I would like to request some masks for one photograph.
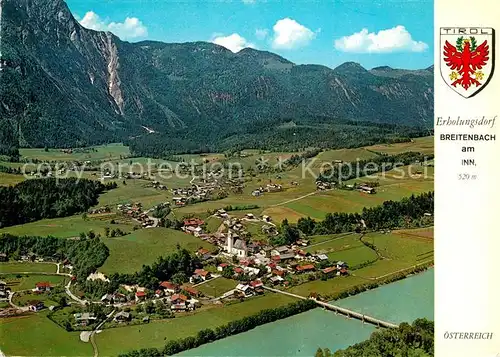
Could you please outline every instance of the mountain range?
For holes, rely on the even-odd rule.
[[[86,29],[78,23],[63,0],[0,0],[1,33],[0,47],[0,141],[3,145],[67,147],[133,139],[156,135],[168,139],[188,138],[203,146],[218,140],[234,141],[259,127],[273,131],[288,125],[317,126],[344,123],[374,123],[421,127],[431,127],[433,115],[433,66],[420,70],[407,70],[379,67],[368,70],[353,62],[345,63],[334,69],[319,65],[297,65],[273,53],[247,48],[235,53],[221,46],[207,42],[167,43],[148,41],[133,43],[123,41],[111,33]]]

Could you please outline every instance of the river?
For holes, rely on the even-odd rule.
[[[351,345],[367,339],[376,328],[369,324],[364,324],[358,320],[346,318],[333,312],[319,308],[259,327],[244,333],[233,336],[180,353],[179,356],[212,356],[216,357],[231,356],[313,356],[318,347],[327,347],[334,351],[345,348]],[[434,313],[434,273],[432,269],[420,274],[335,302],[337,305],[394,323],[399,323],[405,321],[410,322],[420,317],[433,319]]]

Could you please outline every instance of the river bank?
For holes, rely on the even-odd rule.
[[[215,357],[230,356],[313,356],[318,347],[328,347],[333,351],[344,348],[367,339],[377,327],[352,319],[319,308],[268,324],[260,326],[247,332],[233,336],[180,353],[179,356],[211,356]],[[432,319],[434,315],[433,300],[434,272],[432,268],[419,274],[412,275],[407,278],[369,290],[347,298],[334,301],[337,305],[396,323],[410,322],[420,317]]]

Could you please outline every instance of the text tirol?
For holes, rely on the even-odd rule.
[[[441,28],[441,34],[444,35],[462,35],[460,34],[467,35],[491,35],[493,34],[493,30],[492,28],[470,27],[465,28],[457,27],[443,27],[445,28]]]

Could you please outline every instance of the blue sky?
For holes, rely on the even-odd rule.
[[[73,13],[85,27],[101,30],[110,30],[123,39],[133,42],[147,39],[168,42],[209,41],[225,46],[235,52],[244,47],[251,47],[276,53],[296,63],[302,64],[309,63],[326,65],[333,68],[346,61],[358,62],[366,68],[386,65],[396,68],[425,68],[433,63],[433,0],[380,0],[376,1],[360,0],[197,0],[66,0]]]

